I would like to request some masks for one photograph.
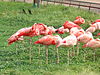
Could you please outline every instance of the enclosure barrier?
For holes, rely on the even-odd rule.
[[[55,3],[53,4],[59,3],[60,4],[64,4],[66,6],[75,6],[73,7],[77,6],[79,8],[84,8],[90,10],[88,11],[93,10],[96,12],[96,10],[99,14],[100,12],[100,3],[88,2],[84,1],[70,0],[40,0],[41,3],[45,1],[46,1],[48,5],[49,2]],[[14,2],[18,1],[23,2],[33,3],[33,0],[0,0],[1,1],[16,1]]]
[[[41,0],[43,1],[47,1],[47,5],[50,1],[51,2],[55,4],[57,3],[61,4],[65,4],[67,7],[67,5],[70,6],[77,6],[78,8],[82,8],[82,7],[89,10],[95,9],[93,10],[96,11],[96,9],[99,14],[100,12],[100,3],[88,2],[83,1],[71,0]]]

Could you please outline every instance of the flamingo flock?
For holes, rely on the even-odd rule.
[[[36,44],[41,44],[46,46],[46,58],[47,58],[46,62],[48,65],[48,51],[47,47],[50,45],[55,45],[56,47],[57,48],[61,46],[66,47],[74,47],[74,46],[79,44],[77,43],[81,43],[80,42],[84,44],[82,47],[84,48],[88,47],[93,48],[100,48],[100,40],[99,38],[95,39],[94,38],[92,33],[96,31],[96,30],[100,30],[100,19],[98,19],[89,25],[91,26],[85,30],[81,27],[81,24],[85,24],[85,19],[80,16],[77,16],[75,20],[73,22],[69,21],[66,21],[61,27],[56,29],[52,26],[49,26],[49,27],[46,25],[42,23],[36,23],[30,27],[23,28],[19,30],[15,33],[9,38],[8,39],[8,45],[10,45],[17,41],[24,40],[24,36],[31,37],[40,36],[38,35],[43,35],[43,37],[33,43]],[[61,34],[68,34],[69,32],[69,35],[63,38],[62,38],[58,35],[52,35],[56,33]],[[58,58],[58,64],[59,62],[59,56]],[[99,32],[98,35],[100,34]]]

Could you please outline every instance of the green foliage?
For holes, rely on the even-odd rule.
[[[7,46],[7,39],[14,33],[18,30],[24,27],[29,27],[33,25],[31,24],[38,23],[43,23],[49,26],[53,26],[56,28],[58,28],[67,20],[73,21],[74,20],[76,16],[82,16],[84,19],[85,17],[86,23],[82,26],[85,30],[88,26],[89,28],[89,23],[92,23],[90,22],[100,18],[100,15],[92,12],[81,9],[79,9],[72,7],[67,7],[60,5],[55,5],[57,6],[51,5],[41,5],[40,8],[33,8],[31,4],[16,2],[0,2],[0,75],[99,75],[100,71],[100,63],[99,65],[100,59],[100,50],[98,49],[96,49],[96,62],[93,62],[93,50],[89,48],[82,49],[84,48],[80,47],[82,46],[82,43],[79,47],[79,51],[80,50],[79,56],[75,55],[69,58],[71,59],[70,65],[67,64],[68,59],[67,54],[68,50],[72,51],[73,48],[64,48],[60,47],[59,50],[60,60],[60,64],[56,64],[56,51],[55,46],[49,46],[49,63],[47,66],[45,63],[45,46],[41,45],[36,45],[32,44],[32,45],[29,44],[29,40],[25,40],[22,42],[16,42],[9,46]],[[32,47],[31,56],[32,54],[32,62],[30,65],[29,57],[30,47]],[[36,41],[39,38],[43,36],[37,36],[32,38],[33,39],[32,42]],[[41,49],[40,54],[40,56],[38,56],[38,47]],[[29,9],[32,11],[32,15],[31,16],[28,12],[28,8]],[[24,14],[22,10],[24,8],[27,14]],[[62,35],[60,36],[65,37],[69,34],[64,34],[66,35]],[[75,46],[74,48],[75,52],[77,49]],[[29,37],[25,37],[26,39],[30,39]],[[84,58],[84,53],[85,55],[85,61],[83,60]],[[97,31],[94,35],[98,32],[100,31]]]

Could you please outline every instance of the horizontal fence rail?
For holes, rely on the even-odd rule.
[[[56,3],[63,4],[71,6],[77,6],[79,8],[83,8],[94,11],[94,12],[98,11],[96,12],[100,14],[100,3],[88,2],[84,1],[70,0],[40,0],[41,4],[43,1],[46,1],[48,5],[49,2],[51,2],[55,4]],[[18,1],[30,3],[33,3],[34,0],[0,0],[1,1]]]
[[[100,13],[100,3],[87,2],[83,1],[70,0],[41,0],[43,1],[47,1],[47,3],[50,2],[62,4],[66,4],[70,6],[73,5],[74,6],[78,6],[78,8],[83,7],[90,9],[89,10],[93,9],[97,9]]]

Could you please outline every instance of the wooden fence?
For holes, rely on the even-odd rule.
[[[84,8],[90,10],[94,11],[93,10],[96,12],[100,13],[100,3],[87,2],[83,1],[71,0],[41,0],[43,1],[47,1],[47,5],[50,1],[51,2],[55,4],[57,3],[66,5],[67,7],[67,5],[70,6],[77,6],[79,8]]]
[[[75,7],[88,9],[88,10],[96,12],[100,14],[100,3],[87,2],[83,1],[71,0],[39,0],[43,2],[46,1],[47,3],[47,4],[51,2],[51,3],[58,4],[56,3],[61,4],[63,4],[67,6],[74,6]],[[0,0],[1,1],[18,1],[30,3],[33,3],[33,0]]]

